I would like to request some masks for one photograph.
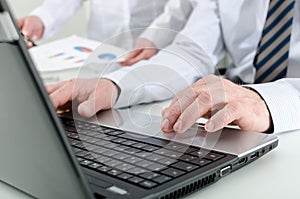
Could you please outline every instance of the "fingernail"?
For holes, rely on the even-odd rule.
[[[32,47],[34,45],[30,42],[26,42],[26,44],[28,47]]]
[[[92,108],[88,105],[84,103],[85,104],[80,104],[78,108],[78,112],[82,115],[86,117],[91,117],[93,114]]]
[[[174,126],[174,130],[177,132],[180,132],[182,129],[182,121],[183,120],[179,119]]]
[[[37,41],[38,37],[35,35],[33,35],[31,39],[33,40],[31,41]]]
[[[27,32],[22,30],[23,35],[28,36],[28,33]]]
[[[168,119],[164,119],[161,125],[161,129],[164,131],[167,131],[169,129],[170,121]]]
[[[215,125],[214,126],[213,122],[208,122],[206,125],[206,130],[211,132],[214,131]]]

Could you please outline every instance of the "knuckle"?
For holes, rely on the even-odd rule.
[[[242,108],[239,103],[230,103],[228,106],[228,107],[225,113],[225,119],[227,120],[232,119],[232,118],[236,119],[238,118],[234,118],[238,115],[238,110],[239,112],[240,108]]]
[[[209,106],[211,109],[212,105],[212,101],[211,96],[208,92],[201,92],[199,96],[198,97],[199,102],[204,105]]]

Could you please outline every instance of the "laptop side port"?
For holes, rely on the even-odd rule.
[[[220,172],[220,177],[223,177],[227,175],[231,172],[232,168],[230,165],[228,166],[227,166],[221,169]]]
[[[244,165],[247,161],[247,157],[243,157],[245,158],[240,159],[238,163],[238,166],[240,166]]]
[[[249,158],[250,160],[255,159],[259,157],[259,152],[254,152],[256,153],[251,154]]]

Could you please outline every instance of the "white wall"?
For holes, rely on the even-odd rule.
[[[88,10],[87,9],[87,5],[85,5],[89,3],[84,3],[84,5],[82,9],[66,24],[64,26],[61,30],[52,37],[46,41],[43,42],[45,42],[65,37],[70,35],[75,34],[82,36],[85,36],[86,30],[86,22],[88,18],[87,15]],[[20,18],[20,17],[28,15],[32,10],[43,2],[43,0],[8,0],[14,13],[16,18]]]

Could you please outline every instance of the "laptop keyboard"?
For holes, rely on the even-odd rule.
[[[71,119],[61,118],[68,138],[73,148],[79,162],[81,166],[115,177],[146,189],[150,189],[179,177],[187,173],[194,171],[226,157],[226,155],[219,152],[209,151],[192,146],[157,138],[140,135],[133,133],[127,132],[80,121],[75,121]]]

